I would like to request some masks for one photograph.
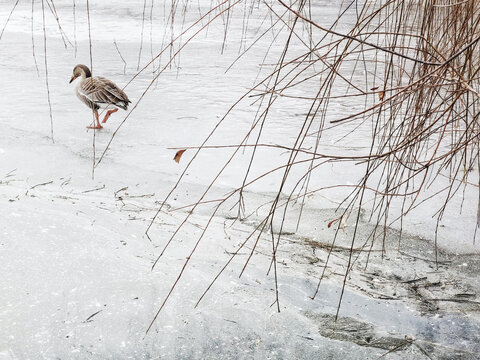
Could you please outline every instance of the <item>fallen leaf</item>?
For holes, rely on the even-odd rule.
[[[369,90],[374,91],[378,89],[380,87],[374,87]]]
[[[178,150],[173,159],[175,162],[179,163],[180,160],[183,154],[186,150],[187,149],[182,150]]]
[[[339,220],[340,219],[335,219],[331,221],[330,221],[327,226],[329,229],[332,225],[332,224]]]

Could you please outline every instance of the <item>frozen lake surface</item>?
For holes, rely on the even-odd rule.
[[[333,324],[342,287],[354,223],[347,222],[335,245],[318,294],[312,301],[335,231],[326,225],[337,216],[334,212],[345,193],[327,190],[307,202],[298,231],[294,219],[287,221],[277,257],[280,313],[276,312],[274,277],[268,271],[271,261],[271,236],[261,236],[257,250],[239,279],[252,244],[244,246],[196,308],[196,302],[237,248],[259,223],[272,192],[277,190],[281,174],[274,174],[251,186],[245,197],[247,212],[257,212],[243,222],[231,220],[235,198],[213,217],[211,225],[161,313],[146,336],[146,330],[169,291],[212,213],[212,205],[201,206],[186,222],[152,272],[153,263],[190,208],[168,211],[196,202],[231,154],[232,149],[206,149],[198,156],[152,227],[151,242],[144,234],[149,222],[194,153],[188,149],[178,165],[173,159],[176,147],[198,146],[237,99],[250,89],[282,52],[282,34],[272,43],[273,34],[262,39],[226,73],[229,67],[264,26],[266,9],[256,5],[243,36],[243,2],[232,13],[225,42],[225,18],[220,18],[189,43],[137,105],[153,76],[151,69],[141,74],[125,88],[135,109],[117,133],[92,179],[93,157],[98,160],[126,113],[119,110],[100,132],[85,129],[91,120],[91,112],[75,97],[69,78],[76,63],[91,64],[85,2],[75,3],[75,22],[72,1],[58,0],[54,3],[67,41],[66,48],[51,10],[46,11],[48,76],[55,143],[51,139],[51,124],[45,82],[41,1],[35,1],[33,31],[38,74],[32,53],[31,3],[20,0],[0,40],[0,124],[0,265],[0,359],[231,359],[375,359],[386,353],[385,359],[473,359],[480,350],[480,297],[478,243],[473,243],[477,193],[467,188],[467,200],[454,198],[439,232],[440,254],[437,268],[432,240],[436,223],[424,208],[407,216],[400,251],[397,230],[389,228],[384,257],[376,243],[365,268],[368,254],[360,248],[372,229],[367,217],[361,219],[354,269],[349,276],[337,324]],[[125,86],[136,72],[137,64],[146,64],[170,38],[166,24],[170,4],[145,2],[146,20],[142,21],[144,1],[90,1],[93,72]],[[266,144],[293,144],[305,103],[286,99],[282,108],[275,108],[264,133]],[[250,127],[257,108],[249,98],[219,126],[210,144],[238,144]],[[207,199],[218,199],[241,184],[250,156],[246,150],[228,167],[212,188]],[[335,129],[323,136],[320,148],[328,153],[343,145],[351,151],[364,151],[368,146],[361,131],[349,138]],[[363,169],[328,165],[326,176],[312,179],[312,188],[339,183],[355,184]],[[259,152],[251,174],[259,174],[283,163],[288,155],[266,149]],[[176,35],[210,9],[210,1],[192,3],[184,21],[173,24]],[[333,1],[322,1],[311,10],[328,25],[338,12]],[[0,1],[0,24],[2,28],[13,7],[12,1]],[[332,105],[332,116],[345,113],[353,104]],[[156,66],[167,65],[168,52]],[[144,37],[139,61],[142,26]],[[266,59],[264,49],[273,44]]]

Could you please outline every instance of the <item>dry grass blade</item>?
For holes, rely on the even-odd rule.
[[[4,25],[1,32],[0,33],[0,40],[1,40],[5,30],[8,24],[13,13],[19,2],[19,0],[16,0],[16,1],[13,6],[11,11],[10,12]]]
[[[42,16],[43,24],[44,46],[44,54],[45,76],[45,81],[47,92],[47,96],[49,108],[50,121],[51,137],[52,143],[54,143],[54,132],[53,121],[52,108],[50,96],[50,90],[48,78],[48,71],[47,48],[47,40],[45,20],[45,10],[44,1],[46,0],[42,0]]]

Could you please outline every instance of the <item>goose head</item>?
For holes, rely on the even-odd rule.
[[[90,69],[86,66],[81,64],[77,65],[76,65],[73,70],[73,74],[70,80],[70,83],[73,82],[76,78],[81,77],[84,79],[90,77],[91,77],[91,73]]]

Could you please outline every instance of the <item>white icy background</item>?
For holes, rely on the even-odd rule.
[[[147,327],[173,283],[208,218],[211,207],[206,206],[188,222],[152,272],[151,264],[187,212],[183,211],[162,213],[152,230],[153,245],[143,234],[157,206],[174,184],[193,152],[187,150],[179,165],[172,160],[175,151],[166,148],[199,145],[236,99],[252,86],[271,36],[225,73],[238,54],[241,13],[237,11],[231,23],[226,51],[222,54],[223,22],[217,22],[185,48],[175,66],[165,72],[119,131],[92,181],[92,130],[85,129],[91,119],[90,111],[73,95],[73,86],[68,84],[74,64],[90,64],[85,3],[76,4],[78,52],[64,47],[51,14],[46,11],[49,78],[53,115],[55,144],[51,142],[49,113],[44,76],[43,39],[40,2],[36,1],[34,31],[40,77],[36,74],[32,53],[30,27],[31,3],[20,1],[0,42],[0,120],[2,128],[0,139],[0,288],[0,359],[169,358],[376,358],[388,350],[363,346],[320,334],[327,326],[311,314],[334,314],[340,293],[345,253],[322,286],[316,300],[310,300],[323,266],[310,256],[324,257],[303,242],[305,236],[328,244],[335,230],[326,228],[343,193],[331,191],[311,199],[297,238],[293,235],[281,244],[279,255],[280,315],[271,304],[275,298],[273,275],[267,275],[270,246],[266,235],[242,278],[237,277],[250,250],[245,250],[229,267],[196,309],[195,302],[255,223],[234,223],[219,213],[150,333],[144,338]],[[472,308],[443,308],[442,314],[425,313],[404,295],[402,301],[374,299],[361,292],[360,271],[347,287],[340,315],[373,325],[375,335],[402,339],[407,334],[414,336],[424,349],[435,343],[432,357],[466,357],[478,350],[479,330],[478,307],[470,296]],[[123,87],[135,72],[140,45],[143,1],[91,1],[94,74],[108,77]],[[466,254],[438,273],[431,262],[412,263],[392,251],[389,258],[372,266],[391,280],[394,269],[404,281],[432,274],[444,282],[457,276],[455,269],[468,268],[465,293],[478,291],[476,258]],[[476,193],[472,191],[459,215],[460,197],[456,198],[440,229],[439,245],[453,253],[476,254],[479,246],[472,243],[476,212]],[[206,150],[197,159],[169,204],[174,208],[195,202],[232,151]],[[256,107],[242,106],[219,128],[211,144],[236,144],[251,125]],[[293,143],[296,129],[294,120],[303,121],[294,102],[273,114],[275,120],[265,131],[270,143]],[[218,198],[240,184],[249,158],[248,151],[221,176],[210,198]],[[327,165],[325,177],[312,180],[315,186],[339,183],[355,184],[362,171]],[[406,222],[408,232],[432,240],[435,223],[427,208],[411,215]],[[278,174],[255,185],[247,195],[247,206],[251,210],[269,199],[268,193],[278,188]],[[118,111],[95,137],[98,158],[126,112]],[[153,44],[154,53],[161,47],[165,21],[163,4],[154,3]],[[63,28],[73,42],[72,1],[55,2]],[[285,160],[278,152],[262,151],[252,172],[257,174]],[[153,76],[146,71],[125,89],[134,105]],[[409,243],[424,258],[433,258],[433,245],[413,236]],[[411,346],[384,358],[425,357],[418,347]],[[335,7],[325,2],[315,9],[327,23],[336,15]],[[145,22],[142,65],[150,58],[150,22]],[[0,26],[4,23],[14,3],[0,1]],[[277,60],[283,41],[276,42],[271,50],[270,63]],[[362,151],[364,145],[358,137],[345,142]],[[126,75],[114,44],[114,39],[127,62]],[[330,152],[337,141],[327,138],[322,146]],[[251,16],[252,28],[262,23],[262,14]],[[194,4],[185,26],[199,16]],[[345,104],[332,111],[343,115],[353,104]],[[346,242],[353,229],[346,225]],[[205,13],[209,2],[197,6]],[[253,29],[246,41],[256,38]]]

